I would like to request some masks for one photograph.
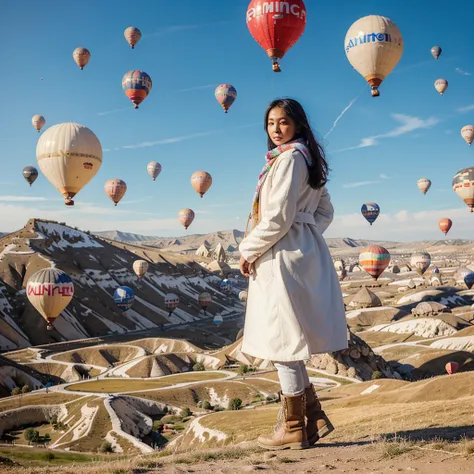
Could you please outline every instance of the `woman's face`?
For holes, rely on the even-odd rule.
[[[292,140],[296,133],[296,127],[294,122],[286,113],[283,108],[277,106],[270,110],[268,117],[267,129],[267,133],[273,143],[277,146],[282,145]]]

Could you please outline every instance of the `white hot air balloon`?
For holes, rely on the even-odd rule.
[[[175,294],[171,293],[167,293],[169,294],[166,294],[164,299],[166,308],[168,309],[169,315],[171,315],[178,306],[179,304],[179,297]]]
[[[430,188],[432,183],[431,180],[430,180],[426,178],[420,178],[417,182],[417,186],[421,192],[423,192],[424,195],[427,195],[426,194]]]
[[[434,84],[435,89],[441,94],[439,95],[443,95],[446,90],[447,90],[448,86],[448,81],[444,79],[437,79]]]
[[[41,115],[34,115],[32,118],[32,124],[34,127],[38,132],[38,134],[45,124],[45,118]]]
[[[213,320],[213,322],[216,326],[220,326],[223,322],[223,318],[222,315],[218,314],[216,314]]]
[[[147,165],[147,172],[153,179],[154,182],[158,176],[161,172],[162,168],[161,164],[155,161],[151,162]]]
[[[429,253],[425,251],[421,251],[414,254],[411,259],[410,263],[412,268],[416,270],[421,277],[426,271],[429,267],[431,263],[431,258]]]
[[[456,193],[465,203],[470,209],[470,212],[474,212],[474,167],[469,168],[465,168],[457,172],[453,179],[452,183],[453,189]]]
[[[44,132],[38,141],[36,152],[37,161],[40,169],[46,177],[59,191],[65,197],[65,204],[69,206],[74,205],[73,197],[96,175],[102,163],[102,149],[99,139],[90,129],[80,124],[68,122],[52,126]]]
[[[353,68],[362,75],[371,87],[371,92],[373,97],[379,96],[378,88],[382,82],[392,71],[398,63],[401,58],[404,48],[403,39],[400,31],[394,22],[388,18],[376,15],[371,15],[359,19],[350,27],[346,34],[344,45],[346,55]]]
[[[461,130],[461,135],[468,145],[471,145],[474,140],[474,125],[465,125]]]
[[[145,260],[136,260],[133,264],[133,269],[138,278],[141,279],[144,277],[147,272],[149,267],[149,263]]]

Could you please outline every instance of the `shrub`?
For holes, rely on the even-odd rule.
[[[21,391],[24,395],[25,394],[31,391],[30,387],[28,387],[30,386],[26,384],[22,387]]]
[[[230,400],[229,405],[229,410],[238,410],[241,408],[242,404],[242,400],[239,398],[234,398]]]
[[[192,367],[193,371],[204,371],[205,369],[204,365],[200,362],[196,362]]]
[[[364,329],[361,325],[357,324],[354,328],[354,331],[355,333],[363,331]]]
[[[374,371],[371,376],[372,380],[374,380],[379,379],[383,377],[383,374],[379,371]]]
[[[191,410],[189,409],[191,408],[185,408],[181,410],[181,416],[182,418],[191,416],[192,414]]]
[[[50,442],[51,440],[51,438],[49,434],[47,433],[46,433],[43,438],[43,440],[46,444]]]
[[[182,417],[173,415],[169,415],[162,417],[161,421],[165,424],[172,424],[183,421],[182,420]]]
[[[163,427],[164,423],[160,420],[156,420],[153,422],[153,426],[152,431],[155,432],[161,431]]]
[[[54,460],[55,459],[55,455],[53,453],[49,452],[45,453],[41,456],[43,460],[50,461]]]
[[[12,396],[19,395],[21,392],[19,387],[14,387],[11,392],[11,394]]]
[[[101,446],[100,448],[100,452],[105,453],[112,453],[114,452],[113,447],[111,443],[107,441],[104,441]]]
[[[202,408],[206,410],[210,410],[212,408],[210,402],[206,400],[202,402]]]
[[[173,428],[174,430],[179,431],[183,430],[186,428],[182,425],[174,425]]]
[[[32,428],[27,428],[24,433],[24,437],[28,442],[29,445],[31,441],[33,441],[35,434],[35,430]]]
[[[242,376],[243,375],[249,372],[249,368],[248,365],[243,364],[239,366],[238,370],[238,374]]]

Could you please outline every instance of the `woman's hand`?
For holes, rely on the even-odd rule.
[[[245,259],[242,255],[240,258],[240,271],[242,275],[246,278],[249,278],[252,273],[252,264],[245,260]]]

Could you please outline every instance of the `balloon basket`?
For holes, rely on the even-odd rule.
[[[66,199],[65,201],[65,205],[68,206],[74,206],[75,203],[74,202],[72,199]]]

